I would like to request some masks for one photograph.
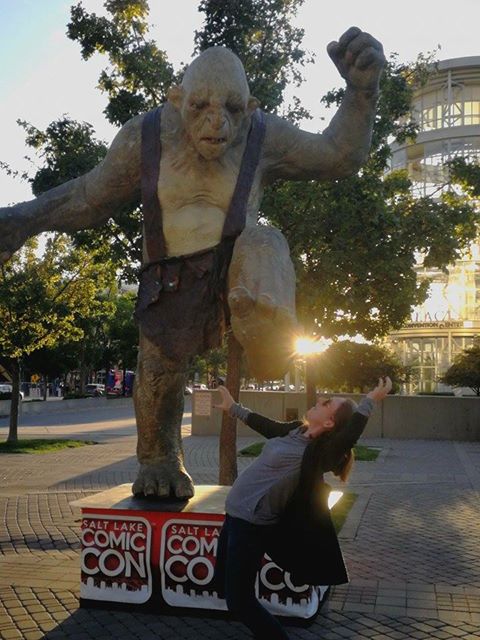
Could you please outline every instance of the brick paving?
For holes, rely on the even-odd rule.
[[[288,627],[291,638],[334,640],[344,638],[378,640],[457,639],[480,640],[480,443],[376,439],[364,443],[382,448],[377,462],[357,464],[348,488],[359,495],[339,536],[350,573],[350,583],[333,589],[329,600],[313,624],[306,628],[299,626]],[[116,611],[79,609],[79,511],[70,506],[71,501],[134,479],[136,471],[134,418],[131,407],[24,417],[20,435],[32,437],[74,437],[98,441],[98,445],[40,455],[1,455],[0,482],[0,639],[51,639],[152,638],[171,639],[238,639],[251,637],[241,624],[223,619]],[[218,438],[190,436],[190,413],[185,412],[183,430],[187,467],[198,485],[216,483],[218,468]],[[6,419],[0,419],[0,437],[6,435]],[[241,438],[238,446],[249,444],[253,439]],[[249,463],[247,459],[238,459],[240,469]]]

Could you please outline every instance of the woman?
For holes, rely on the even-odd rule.
[[[328,508],[329,487],[323,480],[323,473],[331,471],[345,481],[353,463],[353,447],[363,431],[375,403],[384,399],[393,386],[389,377],[379,380],[378,384],[357,406],[349,400],[337,397],[319,399],[315,406],[307,411],[304,421],[278,422],[256,414],[236,403],[225,387],[218,387],[223,400],[216,407],[239,419],[268,439],[260,455],[235,481],[226,500],[226,516],[218,544],[216,568],[216,577],[219,593],[225,593],[228,609],[250,628],[256,638],[264,640],[288,639],[288,635],[277,620],[255,598],[256,575],[265,551],[284,569],[289,571],[295,584],[339,584],[349,581]]]

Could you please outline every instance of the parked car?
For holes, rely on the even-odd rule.
[[[206,384],[202,383],[196,383],[193,385],[193,389],[196,390],[208,390],[208,388]]]
[[[8,383],[0,383],[0,394],[8,393],[11,394],[13,390],[13,388],[12,384]],[[19,395],[21,400],[25,399],[24,398],[24,393],[21,391],[19,391]]]
[[[90,383],[86,385],[85,391],[86,395],[95,397],[104,396],[105,394],[105,384]]]

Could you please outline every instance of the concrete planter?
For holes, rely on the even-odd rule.
[[[375,408],[364,432],[364,437],[383,438],[448,440],[467,441],[480,441],[480,398],[473,397],[413,396],[394,396],[386,397],[383,403]],[[304,393],[240,391],[240,403],[254,411],[278,420],[301,419],[306,410],[306,397]],[[215,394],[211,391],[194,391],[192,407],[192,435],[219,435],[221,426],[221,413],[213,408],[210,416],[198,415],[196,408],[196,394]],[[259,436],[238,420],[237,430],[238,436]],[[357,401],[363,396],[347,394],[337,394]],[[205,400],[197,406],[205,407]]]

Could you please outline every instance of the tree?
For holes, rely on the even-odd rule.
[[[166,93],[174,78],[173,67],[168,61],[166,53],[160,50],[154,41],[148,39],[149,26],[147,21],[149,10],[148,2],[144,0],[107,0],[104,5],[110,17],[100,17],[93,13],[87,13],[80,2],[71,8],[71,20],[67,28],[67,36],[81,45],[82,56],[86,61],[96,53],[108,56],[109,66],[101,72],[98,87],[109,96],[109,102],[104,112],[111,124],[122,125],[134,116],[152,109],[164,101]]]
[[[43,132],[27,122],[19,120],[18,124],[26,131],[26,144],[35,151],[43,164],[32,177],[25,174],[20,176],[31,184],[33,194],[36,196],[69,180],[84,174],[98,165],[107,152],[107,145],[95,138],[93,128],[87,123],[78,123],[65,116],[49,124]],[[126,203],[116,211],[112,211],[112,216],[105,225],[97,229],[80,230],[72,235],[75,245],[88,251],[93,250],[97,261],[113,264],[119,275],[126,281],[136,281],[138,265],[141,261],[141,210],[138,201]],[[0,164],[8,173],[16,173],[4,164]]]
[[[397,384],[405,381],[408,376],[408,369],[404,368],[393,353],[386,349],[376,345],[356,343],[348,340],[334,342],[324,353],[317,358],[317,365],[314,374],[317,384],[324,389],[331,391],[340,391],[352,393],[357,392],[363,392],[375,385],[380,377],[388,376]]]
[[[114,285],[97,293],[97,299],[101,304],[99,311],[93,316],[88,318],[84,317],[78,322],[83,334],[82,339],[58,341],[55,346],[41,348],[27,355],[23,360],[23,370],[31,373],[40,373],[46,378],[51,379],[64,376],[73,371],[80,372],[80,380],[81,388],[87,381],[88,373],[102,369],[108,372],[112,365],[117,365],[126,370],[135,368],[138,349],[138,331],[133,318],[135,295],[132,291],[119,293]]]
[[[107,144],[95,139],[93,128],[89,123],[79,123],[72,120],[67,116],[63,116],[46,127],[44,132],[25,121],[17,119],[17,123],[23,128],[26,134],[26,144],[37,152],[42,161],[43,165],[30,181],[33,193],[36,197],[47,190],[60,185],[72,178],[87,172],[101,161],[107,152]]]
[[[243,62],[252,95],[257,98],[262,109],[269,112],[277,112],[283,105],[285,88],[292,82],[297,86],[302,83],[301,67],[314,59],[301,46],[305,30],[293,26],[291,22],[304,0],[202,0],[199,5],[199,10],[205,14],[205,20],[201,31],[197,31],[195,35],[196,50],[200,52],[211,46],[225,46],[232,50]],[[291,120],[296,121],[309,116],[296,99],[288,114]]]
[[[440,379],[441,382],[456,388],[463,387],[468,387],[472,389],[477,396],[480,396],[480,337],[477,336],[474,340],[473,344],[456,357],[454,362],[446,372]]]
[[[137,360],[138,350],[138,330],[133,317],[136,295],[131,292],[125,292],[117,296],[115,300],[115,311],[108,323],[106,327],[106,333],[111,361],[122,367],[123,371],[123,386],[122,391],[125,396],[125,392],[126,370],[135,368]],[[110,367],[106,367],[107,372]]]
[[[428,282],[418,282],[415,269],[417,253],[423,253],[426,266],[442,269],[454,261],[475,237],[478,214],[465,197],[456,194],[453,187],[436,200],[430,197],[416,198],[411,194],[411,183],[405,172],[386,173],[390,152],[389,143],[393,138],[402,141],[416,135],[417,125],[408,117],[413,88],[427,73],[429,59],[420,58],[414,65],[399,64],[394,57],[389,62],[382,80],[371,151],[367,162],[358,175],[326,184],[286,182],[267,191],[262,206],[263,217],[280,228],[288,239],[297,274],[298,283],[297,306],[300,320],[308,332],[330,337],[360,334],[369,339],[374,339],[402,326],[413,305],[421,304],[427,296]],[[323,100],[328,105],[337,105],[343,94],[341,90],[328,93]]]
[[[75,369],[78,373],[78,393],[83,397],[87,382],[92,371],[97,371],[103,367],[106,360],[110,361],[111,349],[109,343],[107,327],[116,310],[115,294],[111,292],[117,288],[111,280],[109,286],[97,292],[96,299],[98,306],[97,313],[81,318],[78,325],[82,332],[82,337],[78,340],[65,345],[66,349],[74,355],[76,362]]]
[[[220,377],[224,378],[226,373],[227,351],[226,344],[223,344],[221,347],[212,349],[202,356],[196,356],[193,360],[189,369],[189,378],[193,379],[197,373],[200,379],[205,379],[209,382],[216,382]]]
[[[110,123],[120,126],[136,115],[146,112],[162,103],[175,77],[173,68],[165,52],[159,49],[154,41],[148,38],[149,30],[148,18],[149,6],[147,0],[106,0],[104,5],[109,17],[98,16],[94,13],[88,13],[80,2],[71,8],[71,20],[67,28],[67,36],[80,44],[82,57],[87,60],[96,54],[105,55],[108,59],[108,65],[100,74],[98,86],[110,98],[104,113]],[[121,273],[122,279],[127,282],[136,282],[142,255],[142,218],[140,198],[133,202],[127,203],[100,229],[92,229],[76,233],[76,240],[82,246],[109,247],[109,257]]]
[[[83,333],[80,324],[83,319],[93,317],[102,311],[102,304],[97,298],[97,291],[107,285],[107,279],[103,269],[99,269],[92,256],[80,250],[73,250],[65,236],[58,235],[48,240],[43,257],[39,258],[36,251],[37,245],[36,240],[31,240],[7,263],[0,269],[0,322],[2,329],[0,336],[0,351],[12,378],[13,388],[8,441],[17,441],[18,409],[21,359],[26,355],[44,347],[52,347],[62,339],[81,340]]]
[[[60,379],[65,379],[68,373],[78,369],[79,360],[78,355],[79,350],[78,346],[78,342],[60,340],[52,347],[43,347],[25,355],[22,359],[22,376],[24,380],[28,380],[31,376],[36,374],[41,376],[46,384],[49,380]]]
[[[452,181],[459,185],[467,196],[478,203],[478,199],[480,198],[480,160],[478,156],[475,159],[459,157],[451,160],[448,164]]]

